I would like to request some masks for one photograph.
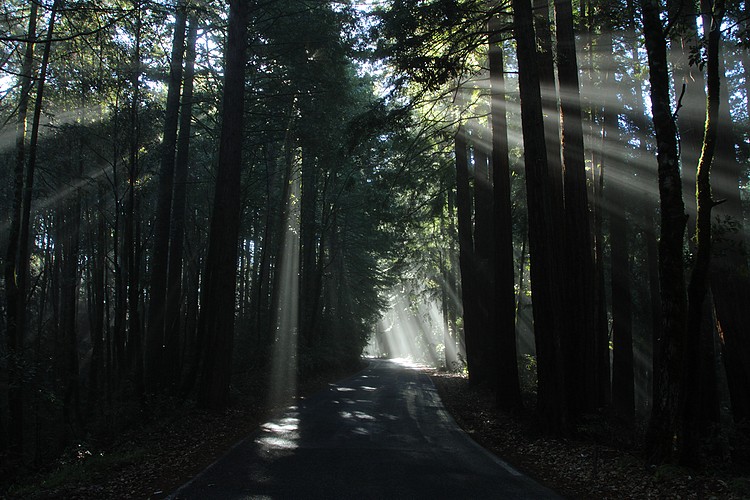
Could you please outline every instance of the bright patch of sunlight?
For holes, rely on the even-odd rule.
[[[285,417],[279,420],[265,423],[261,427],[261,435],[254,441],[266,449],[289,450],[296,449],[298,446],[299,434],[298,430],[300,421],[296,412],[292,411],[287,413]],[[291,406],[290,411],[296,408]]]
[[[426,365],[419,363],[415,362],[411,359],[405,358],[394,358],[390,360],[392,361],[400,366],[408,368],[418,369]]]
[[[290,195],[287,203],[285,227],[279,265],[279,302],[275,314],[275,341],[273,346],[270,397],[270,405],[275,406],[281,405],[290,398],[296,396],[297,349],[299,294],[300,216],[300,207],[301,181],[298,169],[294,169],[290,182]]]
[[[444,322],[437,302],[410,293],[406,290],[393,290],[390,295],[390,307],[380,319],[368,345],[365,350],[365,354],[370,356],[391,358],[404,365],[419,363],[435,366],[444,365],[445,337]]]

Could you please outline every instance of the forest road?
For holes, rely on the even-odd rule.
[[[308,499],[549,499],[562,497],[525,476],[479,446],[460,429],[442,405],[436,389],[427,375],[395,361],[372,360],[368,368],[287,409],[282,416],[265,424],[227,454],[171,495],[172,499]]]

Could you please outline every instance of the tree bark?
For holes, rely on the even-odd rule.
[[[533,26],[536,31],[539,47],[536,53],[535,63],[538,67],[538,75],[541,95],[545,135],[545,144],[552,188],[553,203],[560,215],[560,223],[562,223],[563,199],[563,167],[561,153],[560,125],[558,99],[554,67],[554,55],[552,43],[552,35],[550,19],[550,8],[548,0],[533,0],[534,19]]]
[[[688,315],[686,337],[686,355],[683,376],[683,388],[682,415],[679,444],[680,462],[692,464],[699,460],[701,439],[706,432],[702,427],[702,406],[707,403],[701,397],[701,383],[705,375],[701,368],[713,370],[713,366],[703,366],[702,353],[708,345],[713,345],[713,328],[706,331],[703,327],[704,302],[708,291],[712,244],[711,225],[711,213],[714,203],[711,194],[710,172],[715,152],[719,121],[719,95],[720,91],[719,62],[720,27],[724,14],[724,0],[701,0],[701,8],[705,12],[704,25],[709,28],[707,39],[706,90],[707,98],[703,144],[696,175],[696,203],[697,215],[695,235],[696,254],[688,288]]]
[[[565,384],[560,339],[562,319],[561,284],[555,281],[560,277],[556,262],[558,234],[554,220],[553,182],[550,173],[547,159],[534,27],[530,0],[513,0],[514,31],[517,43],[525,167],[529,218],[529,240],[535,336],[537,356],[538,396],[537,410],[545,425],[547,431],[555,433],[564,431],[568,424],[567,411],[564,395]]]
[[[460,267],[464,326],[464,335],[466,346],[466,356],[470,383],[477,383],[481,377],[482,370],[478,342],[478,328],[481,324],[478,317],[477,298],[478,291],[476,286],[474,244],[472,230],[471,197],[469,189],[468,155],[465,131],[460,126],[455,139],[456,182],[456,195],[459,247],[459,261]]]
[[[163,389],[170,381],[168,375],[169,367],[167,353],[174,346],[167,346],[167,340],[165,336],[165,314],[167,299],[167,287],[169,260],[170,228],[175,173],[175,154],[177,142],[180,101],[180,91],[182,79],[187,9],[184,3],[180,1],[175,8],[175,21],[172,44],[161,158],[156,213],[154,224],[154,237],[153,256],[151,264],[151,277],[146,342],[144,353],[146,389],[151,392]]]
[[[171,215],[166,309],[165,322],[165,339],[164,360],[168,370],[166,382],[174,387],[179,383],[182,368],[179,355],[182,342],[181,335],[181,317],[183,261],[185,230],[185,213],[188,181],[190,140],[193,99],[193,87],[195,67],[195,48],[197,36],[197,17],[192,12],[189,16],[189,23],[186,48],[184,79],[180,115],[180,123],[175,164],[174,193]]]
[[[102,183],[100,183],[97,207],[98,216],[93,214],[89,217],[92,225],[96,219],[96,233],[91,238],[91,252],[93,256],[91,275],[90,296],[92,311],[90,319],[90,338],[92,349],[88,382],[87,412],[90,418],[101,411],[101,405],[105,357],[104,348],[105,326],[105,311],[107,307],[107,300],[105,288],[106,281],[107,233],[106,221],[104,216],[105,208],[106,191]]]
[[[496,386],[497,378],[495,372],[498,365],[496,339],[491,332],[495,332],[494,319],[494,265],[494,236],[493,193],[491,169],[485,138],[477,133],[474,138],[474,197],[475,201],[474,220],[474,259],[476,287],[476,306],[478,326],[476,330],[477,360],[474,381],[480,383],[487,382],[492,387]]]
[[[222,109],[223,113],[221,128],[217,177],[203,287],[203,297],[198,329],[202,357],[198,390],[198,404],[203,408],[224,409],[229,403],[229,384],[230,380],[235,310],[234,300],[236,279],[236,260],[241,207],[240,192],[243,127],[245,57],[249,2],[245,0],[231,0],[229,6],[229,32],[226,53],[225,74]]]
[[[658,392],[654,394],[653,406],[646,437],[646,450],[649,460],[655,463],[661,463],[669,460],[672,454],[672,445],[677,426],[684,359],[687,301],[684,277],[683,249],[686,218],[682,196],[676,126],[670,103],[669,82],[666,52],[666,38],[660,17],[659,4],[656,0],[641,0],[644,34],[649,64],[650,93],[654,126],[656,134],[661,218],[659,249],[659,261],[662,319],[661,337],[655,363]]]
[[[19,233],[17,270],[15,278],[17,285],[15,292],[17,294],[15,332],[10,327],[8,334],[9,341],[14,338],[17,344],[9,347],[9,351],[17,353],[14,363],[18,363],[23,350],[23,343],[26,332],[26,315],[29,272],[32,239],[31,234],[31,209],[38,148],[40,127],[45,85],[51,50],[54,28],[57,14],[62,7],[63,0],[55,0],[51,9],[37,85],[37,89],[28,150],[28,160],[26,166],[26,177],[24,185]],[[23,400],[21,372],[11,373],[11,379],[15,378],[16,385],[9,393],[9,403],[11,414],[11,426],[22,426],[18,429],[23,431],[23,423],[18,423],[14,420],[23,415]],[[23,448],[17,449],[18,444],[23,445],[23,437],[17,437],[11,444],[11,451],[23,452]],[[19,393],[12,391],[18,387]]]
[[[59,361],[61,365],[60,377],[61,381],[63,408],[63,421],[65,425],[64,438],[65,444],[78,435],[81,422],[80,413],[80,400],[77,315],[78,309],[78,289],[79,281],[78,266],[80,245],[81,193],[78,189],[73,192],[73,199],[68,208],[61,206],[60,213],[64,217],[58,222],[61,226],[61,237],[58,241],[62,248],[63,259],[61,272],[60,295],[61,299],[60,310],[60,352]],[[83,147],[83,137],[79,146],[79,169],[72,177],[73,185],[78,184],[83,172],[83,164],[82,153]],[[65,204],[66,200],[61,200],[61,204]]]
[[[676,111],[676,119],[679,135],[679,149],[683,187],[683,192],[692,194],[695,190],[696,178],[696,169],[701,152],[706,104],[705,77],[696,64],[690,64],[691,50],[701,45],[696,22],[698,14],[696,10],[697,1],[667,0],[668,21],[672,27],[669,34],[670,46],[668,57],[673,77],[675,94],[680,101],[681,108]],[[692,196],[686,196],[684,201],[687,215],[687,233],[691,235],[695,233],[696,215],[696,199]]]
[[[33,1],[30,4],[30,13],[27,34],[29,40],[26,44],[24,58],[20,78],[20,94],[16,124],[16,154],[14,170],[13,201],[4,268],[6,308],[6,340],[8,359],[8,401],[9,413],[8,442],[10,461],[17,462],[22,461],[24,424],[23,407],[24,407],[23,374],[21,361],[25,328],[25,290],[18,286],[26,281],[17,274],[22,267],[18,260],[20,247],[27,243],[20,238],[24,187],[24,174],[26,163],[26,131],[28,107],[32,85],[31,73],[33,69],[34,53],[34,45],[33,41],[36,37],[37,3]]]
[[[125,299],[127,306],[127,336],[124,355],[125,361],[120,374],[130,380],[135,398],[143,402],[144,387],[143,378],[143,354],[140,299],[140,265],[141,261],[140,214],[140,198],[137,192],[137,186],[140,175],[140,138],[139,105],[140,96],[142,13],[138,3],[135,33],[135,45],[133,55],[133,71],[131,75],[131,81],[133,96],[130,105],[130,126],[128,130],[129,148],[128,171],[128,180],[123,228],[122,251],[125,263]]]
[[[510,169],[508,151],[506,104],[502,43],[498,18],[494,17],[488,23],[489,38],[489,60],[491,104],[494,230],[494,270],[495,274],[494,305],[490,310],[494,310],[494,336],[497,344],[496,397],[498,407],[506,411],[514,411],[522,407],[519,381],[516,343],[515,314],[514,268],[512,230],[512,214],[510,186]]]
[[[561,145],[563,158],[565,223],[566,297],[566,330],[565,335],[567,396],[571,412],[592,411],[597,406],[596,363],[595,283],[584,153],[582,114],[572,8],[571,0],[555,0],[558,78],[560,86],[560,110],[562,137]]]

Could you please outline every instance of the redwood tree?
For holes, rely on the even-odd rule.
[[[228,39],[226,48],[221,130],[215,192],[204,278],[202,285],[202,298],[198,329],[200,361],[200,372],[198,384],[198,404],[203,407],[218,409],[226,407],[229,402],[229,393],[235,312],[236,263],[241,206],[240,201],[240,178],[242,153],[246,40],[249,2],[245,0],[230,0],[229,5],[229,20]]]
[[[536,341],[538,388],[537,410],[549,432],[561,432],[569,425],[565,397],[565,384],[561,346],[562,306],[562,295],[558,262],[558,237],[559,225],[555,224],[555,204],[553,199],[554,185],[548,168],[534,26],[530,0],[513,0],[513,22],[517,45],[525,169],[529,224],[529,241],[534,322],[534,333]]]
[[[489,48],[489,59],[491,102],[492,148],[494,228],[494,275],[495,279],[494,294],[494,335],[497,347],[496,362],[498,367],[496,371],[497,405],[504,410],[514,410],[522,406],[519,381],[516,344],[514,272],[511,209],[510,172],[508,149],[506,103],[502,40],[498,18],[493,17],[487,25],[490,33]]]

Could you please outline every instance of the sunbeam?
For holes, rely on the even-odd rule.
[[[402,358],[434,366],[443,366],[445,360],[444,353],[445,325],[437,303],[422,297],[416,297],[407,290],[393,290],[389,297],[389,307],[377,324],[376,331],[365,350],[365,355],[392,358]]]
[[[280,279],[278,280],[279,294],[278,305],[275,311],[275,339],[272,351],[271,387],[269,393],[269,403],[274,407],[281,405],[290,398],[296,396],[297,382],[297,367],[298,363],[297,352],[299,299],[300,216],[300,188],[301,181],[298,169],[294,169],[289,187],[290,191],[287,201],[284,227],[279,266]]]

